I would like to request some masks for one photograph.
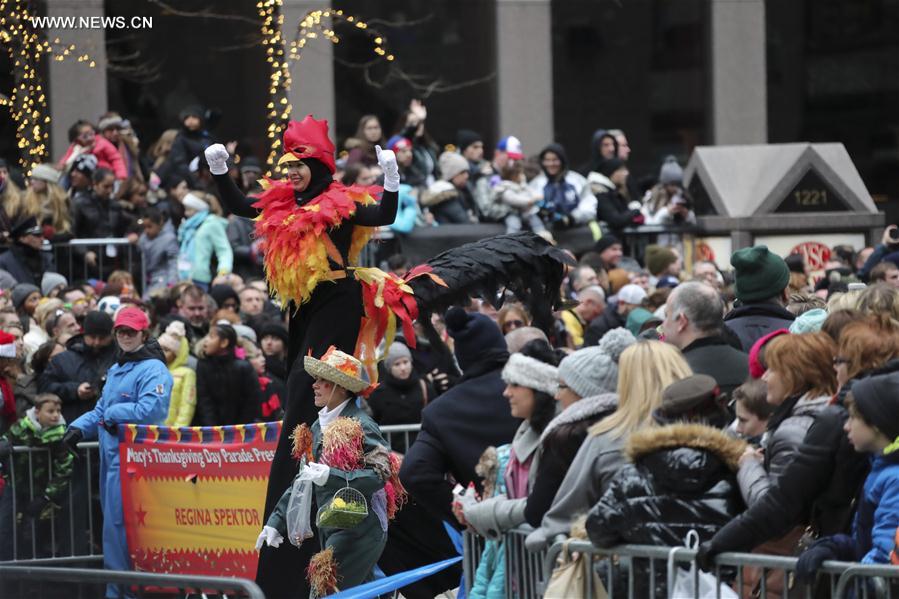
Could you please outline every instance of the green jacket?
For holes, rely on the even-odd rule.
[[[14,453],[12,459],[12,469],[4,469],[4,477],[8,480],[13,477],[12,483],[17,495],[17,506],[24,508],[27,504],[32,490],[35,498],[45,495],[58,506],[62,504],[63,496],[71,477],[73,466],[73,457],[64,447],[61,442],[66,428],[64,422],[42,430],[36,419],[36,408],[32,407],[3,435],[15,446],[26,446],[34,448],[46,448],[50,451],[36,451],[28,453]],[[31,478],[33,486],[29,486],[29,454],[31,458]]]
[[[372,506],[372,496],[383,489],[384,483],[372,469],[362,469],[348,472],[331,467],[328,481],[322,486],[314,486],[317,508],[328,504],[336,492],[348,486],[358,490],[364,495],[368,505],[368,515],[361,523],[351,529],[321,529],[317,531],[322,549],[333,548],[341,589],[346,589],[368,581],[386,543],[387,534]],[[356,418],[362,425],[365,436],[363,451],[366,455],[380,446],[389,449],[388,444],[381,435],[379,427],[357,404],[355,397],[346,406],[339,416]],[[286,537],[286,514],[292,487],[292,483],[284,493],[267,521],[267,526],[273,527]],[[317,419],[312,428],[314,446],[313,455],[316,461],[320,460],[322,451],[322,433],[320,424]],[[317,512],[313,511],[310,518],[315,518]]]

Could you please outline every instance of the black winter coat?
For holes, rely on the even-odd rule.
[[[733,309],[724,317],[725,325],[739,338],[744,352],[749,352],[755,342],[767,334],[779,329],[788,329],[791,323],[795,320],[795,316],[780,305],[771,303],[755,303],[744,305]]]
[[[114,363],[117,349],[114,342],[96,352],[84,343],[83,335],[78,335],[71,338],[66,344],[66,350],[52,359],[38,380],[38,392],[43,393],[54,393],[62,399],[62,414],[67,422],[72,422],[78,417],[92,409],[101,393],[107,370]],[[85,382],[90,383],[98,395],[94,399],[89,401],[79,400],[77,393],[78,386]]]
[[[263,398],[257,375],[252,365],[245,360],[235,358],[232,354],[202,358],[198,361],[197,372],[197,399],[196,410],[193,422],[193,426],[213,426],[252,423],[258,421],[261,416],[260,408]]]
[[[401,482],[417,502],[442,520],[456,522],[451,512],[452,486],[445,477],[449,473],[463,488],[471,482],[481,484],[474,467],[487,446],[497,446],[511,442],[522,420],[511,417],[508,401],[503,397],[505,385],[501,377],[501,371],[507,356],[482,359],[468,370],[460,383],[430,403],[422,412],[422,430],[404,458],[400,474]]]
[[[696,340],[682,350],[683,355],[694,374],[704,374],[713,377],[723,393],[730,393],[737,387],[744,383],[749,376],[748,367],[748,354],[732,347],[721,336],[713,336]]]
[[[5,270],[19,283],[26,283],[35,285],[39,287],[44,272],[54,271],[54,260],[51,252],[43,252],[14,242],[8,251],[0,255],[0,270]]]
[[[597,396],[584,398],[571,405],[549,423],[541,437],[542,452],[533,486],[529,494],[525,510],[525,518],[528,524],[535,528],[539,527],[545,514],[551,507],[556,494],[562,483],[576,455],[587,435],[590,426],[615,411],[618,403],[616,394],[604,394]]]
[[[380,425],[416,424],[421,422],[421,413],[428,401],[434,397],[433,391],[426,381],[413,371],[410,377],[405,380],[398,380],[388,372],[381,378],[379,386],[374,390],[368,398],[368,403],[371,409],[374,420]],[[404,454],[407,450],[406,441],[403,435],[395,435],[391,443],[393,450]],[[415,435],[410,435],[410,443],[415,439]]]
[[[666,546],[681,546],[688,532],[695,529],[701,540],[709,539],[744,508],[735,476],[738,460],[747,445],[717,429],[699,424],[676,424],[663,427],[646,429],[632,434],[627,442],[626,453],[631,463],[620,471],[601,499],[587,515],[587,532],[592,542],[601,547],[610,547],[620,543]]]
[[[368,399],[368,403],[372,409],[374,419],[381,425],[415,424],[421,422],[421,412],[433,394],[429,386],[417,373],[413,372],[407,380],[398,380],[388,372],[383,376],[378,387],[372,393]]]
[[[176,185],[182,179],[191,180],[189,167],[190,163],[194,158],[202,155],[206,147],[212,143],[212,139],[205,130],[191,131],[183,127],[174,140],[168,159],[158,173],[164,186]]]
[[[125,232],[128,223],[124,216],[118,203],[113,200],[102,200],[93,194],[85,195],[76,196],[73,209],[73,232],[76,238],[96,238],[121,237]],[[96,248],[91,248],[96,252]]]
[[[635,225],[634,219],[642,213],[638,210],[628,208],[628,200],[616,189],[597,195],[597,220],[606,223],[609,230],[616,234],[620,234],[621,230],[626,227]]]
[[[583,347],[598,345],[602,337],[610,330],[626,326],[626,317],[619,315],[615,306],[608,306],[601,315],[592,320],[584,332],[584,340]]]

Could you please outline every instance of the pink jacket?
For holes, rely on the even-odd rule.
[[[115,175],[116,179],[128,179],[128,173],[124,160],[116,147],[104,137],[97,135],[95,138],[94,148],[89,152],[97,158],[98,166],[112,170]],[[63,170],[66,162],[73,151],[75,143],[70,145],[65,154],[58,164]]]

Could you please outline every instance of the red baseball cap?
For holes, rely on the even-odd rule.
[[[150,325],[147,315],[140,309],[136,307],[126,307],[121,309],[115,317],[114,328],[118,328],[123,326],[131,328],[138,331],[148,330]]]

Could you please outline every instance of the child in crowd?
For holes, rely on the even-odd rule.
[[[865,564],[889,563],[899,519],[899,427],[899,400],[895,392],[899,383],[899,371],[863,379],[854,383],[845,401],[849,414],[844,428],[851,443],[857,452],[871,454],[871,469],[856,500],[857,508],[851,536],[840,534],[821,538],[802,554],[797,565],[797,578],[808,583],[813,580],[822,563],[827,560],[859,561]]]
[[[210,327],[209,333],[202,342],[204,356],[198,361],[197,372],[197,400],[196,411],[193,422],[194,426],[214,426],[252,423],[258,421],[262,399],[258,378],[252,366],[245,360],[237,358],[235,351],[237,347],[237,333],[231,325],[220,322]]]
[[[520,161],[512,161],[501,170],[501,181],[491,191],[495,204],[505,207],[503,219],[506,227],[506,233],[516,233],[522,230],[524,222],[533,232],[552,242],[552,237],[538,214],[539,210],[538,205],[542,198],[528,188],[524,172],[524,164]]]
[[[271,376],[267,369],[266,357],[254,343],[248,339],[241,339],[240,344],[245,354],[246,359],[252,366],[257,376],[262,394],[262,402],[260,406],[261,421],[272,422],[282,419],[284,414],[282,407],[282,398],[286,398],[286,389],[283,382]]]
[[[168,414],[164,425],[177,427],[190,426],[196,407],[196,397],[197,391],[196,372],[187,365],[189,354],[189,344],[186,338],[186,329],[183,322],[175,320],[169,324],[164,333],[159,337],[158,342],[162,349],[165,356],[168,369],[173,379],[173,385]]]
[[[385,372],[378,386],[368,398],[374,420],[381,425],[416,424],[421,422],[421,411],[434,396],[434,392],[428,381],[421,377],[412,364],[412,354],[408,347],[400,342],[393,342],[384,361]],[[396,435],[392,440],[392,446],[395,451],[404,452],[415,439],[415,434],[411,433],[408,439],[404,439],[402,435]]]
[[[65,433],[65,421],[61,413],[62,400],[54,394],[46,393],[36,396],[34,407],[29,408],[24,417],[15,422],[0,440],[0,459],[3,459],[3,479],[10,484],[0,499],[0,538],[4,539],[0,553],[0,559],[20,559],[49,556],[53,553],[47,545],[51,538],[50,530],[51,514],[62,506],[72,473],[73,457],[60,442]],[[47,448],[49,452],[19,453],[7,462],[13,446],[25,446],[35,448]],[[18,526],[16,530],[17,550],[13,556],[12,527],[13,510]],[[33,532],[38,540],[36,554],[32,555],[33,545],[25,537]],[[34,521],[36,526],[33,530],[29,521]]]
[[[768,420],[774,410],[773,406],[766,401],[767,393],[766,384],[760,379],[750,379],[734,390],[732,394],[734,411],[736,416],[731,429],[739,436],[751,444],[758,446],[767,428]]]

